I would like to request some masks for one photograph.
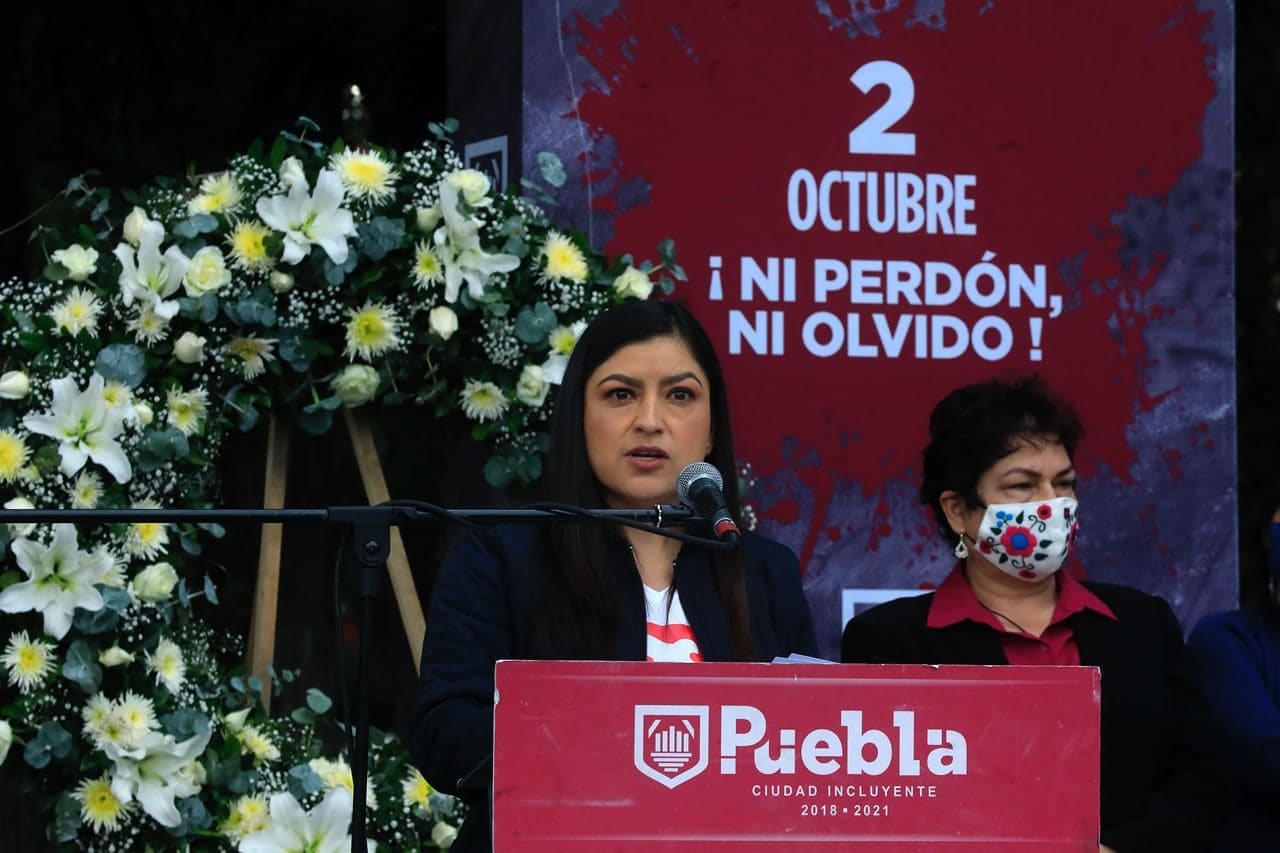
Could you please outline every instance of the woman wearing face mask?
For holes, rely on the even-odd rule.
[[[464,536],[449,556],[432,594],[410,750],[430,784],[464,797],[472,808],[453,850],[488,849],[487,774],[471,772],[492,752],[494,664],[499,659],[570,659],[691,661],[767,661],[793,653],[817,655],[816,641],[795,555],[781,544],[745,531],[736,551],[709,549],[633,529],[559,523],[542,527],[513,525]],[[686,308],[670,302],[647,301],[621,305],[600,314],[584,332],[568,361],[551,427],[552,447],[546,472],[549,498],[586,507],[641,508],[677,503],[676,477],[690,463],[707,461],[727,476],[723,492],[731,514],[739,512],[727,395],[715,353],[704,331]]]
[[[1204,741],[1195,690],[1180,673],[1183,654],[1182,631],[1166,602],[1126,586],[1078,581],[1061,568],[1075,540],[1079,520],[1073,454],[1083,431],[1075,413],[1034,378],[973,384],[950,393],[932,411],[923,462],[922,501],[931,507],[942,534],[954,547],[958,564],[933,594],[889,602],[862,613],[844,628],[841,657],[845,662],[949,664],[1086,665],[1101,668],[1101,850],[1122,851],[1207,850],[1218,808],[1216,760]]]
[[[1229,821],[1214,849],[1226,853],[1258,853],[1280,849],[1280,704],[1280,488],[1266,501],[1267,513],[1254,524],[1265,529],[1261,550],[1269,564],[1269,585],[1264,596],[1251,607],[1205,616],[1190,634],[1188,645],[1195,675],[1210,703],[1217,742],[1236,784]]]

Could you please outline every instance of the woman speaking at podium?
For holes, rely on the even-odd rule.
[[[931,412],[930,441],[923,454],[921,500],[931,507],[944,537],[955,546],[958,565],[933,594],[887,602],[849,621],[842,639],[842,660],[865,663],[1098,665],[1101,671],[1101,842],[1103,851],[1198,851],[1208,849],[1221,807],[1217,759],[1207,740],[1206,706],[1184,673],[1182,632],[1167,602],[1126,586],[1078,581],[1060,569],[1075,538],[1078,521],[1073,453],[1083,431],[1075,412],[1033,377],[1008,382],[994,381],[964,387],[947,395]]]
[[[433,787],[462,796],[472,808],[454,850],[487,849],[489,831],[487,758],[492,751],[494,666],[499,659],[571,659],[693,661],[766,661],[793,653],[818,653],[796,557],[785,545],[745,532],[737,550],[723,550],[693,545],[630,528],[574,523],[538,526],[509,525],[462,537],[450,554],[435,587],[429,611],[411,745],[414,760]],[[600,314],[582,334],[566,367],[551,426],[552,445],[547,470],[548,498],[577,506],[644,509],[676,502],[676,478],[690,463],[707,462],[726,475],[723,494],[730,513],[739,513],[727,392],[709,337],[688,310],[672,302],[642,301],[620,305]]]

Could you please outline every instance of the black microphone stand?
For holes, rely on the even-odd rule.
[[[369,744],[368,695],[369,628],[375,620],[377,600],[390,548],[390,527],[404,524],[453,522],[473,526],[507,523],[601,523],[618,524],[716,548],[732,548],[731,544],[664,529],[664,525],[703,521],[689,508],[659,505],[643,510],[589,509],[554,503],[543,503],[515,509],[468,509],[450,510],[420,501],[391,501],[377,506],[338,506],[325,509],[93,509],[54,510],[44,509],[0,510],[0,523],[16,524],[77,523],[107,524],[112,523],[253,523],[317,523],[346,526],[352,554],[361,567],[357,699],[356,748],[351,758],[353,783],[352,850],[366,849],[367,789]]]

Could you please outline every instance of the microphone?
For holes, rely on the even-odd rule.
[[[684,468],[677,478],[676,488],[677,494],[682,503],[696,511],[698,515],[706,519],[715,538],[736,545],[740,535],[739,528],[729,513],[723,493],[723,476],[713,465],[705,462],[695,462]]]

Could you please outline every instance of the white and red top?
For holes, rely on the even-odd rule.
[[[689,624],[681,603],[678,591],[656,590],[644,585],[646,609],[647,649],[647,660],[663,662],[703,662],[693,631]]]

